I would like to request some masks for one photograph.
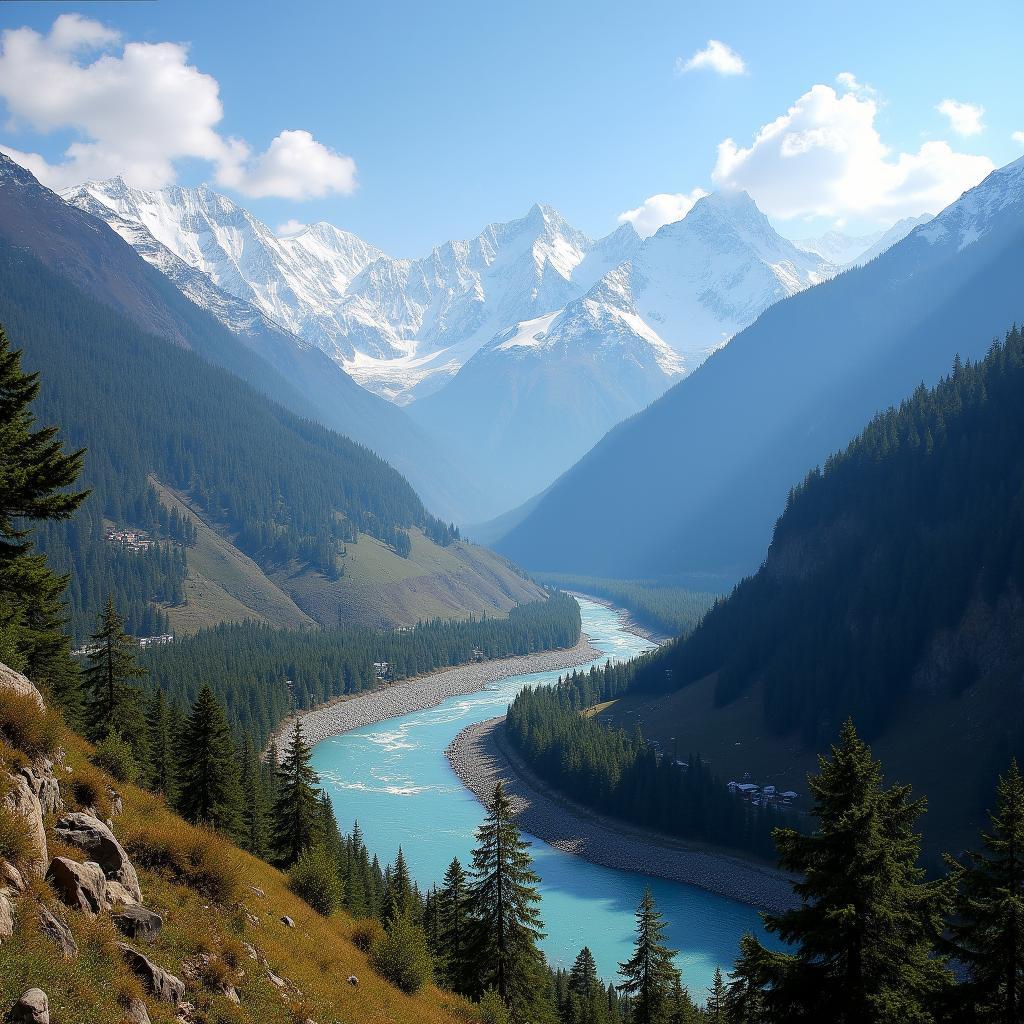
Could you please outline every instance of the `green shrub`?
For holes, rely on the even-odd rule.
[[[323,916],[329,916],[341,907],[344,899],[344,889],[335,860],[323,846],[316,846],[305,851],[289,872],[289,884],[291,889],[311,907]]]
[[[481,1024],[510,1024],[511,1018],[509,1010],[507,1006],[494,988],[489,988],[484,993],[478,1005]]]
[[[370,955],[370,963],[375,971],[406,994],[413,994],[430,981],[432,974],[432,963],[425,932],[406,912],[395,918],[383,938],[374,945]]]
[[[132,783],[137,781],[139,774],[139,768],[131,746],[124,740],[116,729],[111,729],[105,738],[99,742],[91,758],[92,763],[110,774],[116,781]]]

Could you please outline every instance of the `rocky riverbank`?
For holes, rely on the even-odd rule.
[[[493,682],[516,675],[574,668],[602,657],[584,634],[575,647],[463,665],[343,697],[299,715],[309,744],[374,723],[436,706],[449,697],[477,692]],[[279,748],[283,749],[287,735],[296,720],[292,717],[284,722],[275,735]]]
[[[522,829],[563,851],[607,867],[639,872],[695,886],[770,912],[778,912],[794,905],[790,877],[767,866],[637,830],[621,822],[611,822],[548,790],[503,738],[503,717],[470,726],[457,736],[446,752],[449,762],[463,784],[485,803],[500,778],[514,803]]]

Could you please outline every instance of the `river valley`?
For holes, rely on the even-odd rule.
[[[392,860],[401,844],[415,879],[424,889],[440,880],[453,855],[466,865],[484,809],[473,794],[463,786],[447,762],[444,750],[465,727],[501,715],[516,692],[526,685],[555,683],[559,670],[503,678],[472,694],[451,696],[437,706],[382,721],[322,740],[315,746],[313,762],[334,805],[339,824],[346,832],[357,819],[371,851],[384,863]],[[618,964],[631,953],[635,909],[647,885],[668,922],[671,945],[680,951],[678,961],[685,982],[697,998],[702,1000],[717,966],[729,969],[744,931],[762,932],[756,909],[689,885],[593,864],[533,838],[534,865],[541,878],[542,912],[547,934],[542,946],[553,965],[568,967],[583,944],[590,945],[603,978],[613,980]],[[615,610],[581,598],[584,632],[604,659],[630,658],[653,646],[649,641],[625,629]]]

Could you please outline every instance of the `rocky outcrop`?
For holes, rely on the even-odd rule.
[[[76,958],[78,954],[77,944],[69,927],[44,906],[39,908],[39,923],[41,932],[55,943],[60,950],[65,960],[71,960]]]
[[[94,916],[107,908],[107,882],[103,871],[99,865],[93,862],[79,863],[64,857],[54,857],[46,874],[46,878],[60,899],[68,906]]]
[[[50,1024],[50,1018],[48,998],[43,990],[36,988],[30,988],[21,995],[9,1012],[6,1019],[9,1024]]]
[[[27,824],[29,838],[32,846],[32,854],[26,859],[25,866],[39,874],[45,871],[48,861],[48,848],[41,802],[21,774],[9,777],[10,786],[3,800],[6,809],[24,818]]]
[[[97,818],[85,813],[75,812],[64,815],[57,823],[54,830],[55,836],[64,842],[82,849],[90,858],[100,865],[107,881],[107,900],[112,905],[120,902],[131,905],[140,903],[142,898],[137,874],[126,853],[109,828]]]
[[[63,803],[58,782],[53,772],[53,762],[48,759],[41,759],[36,766],[27,766],[21,769],[20,774],[39,801],[42,812],[46,815],[57,814],[63,809]]]
[[[141,999],[137,997],[132,997],[128,1002],[125,1008],[125,1018],[126,1024],[151,1024],[151,1020],[145,1002]]]
[[[126,908],[112,915],[112,919],[115,925],[121,933],[132,939],[150,942],[156,939],[163,925],[163,919],[159,914],[140,906]]]
[[[183,981],[158,966],[141,953],[124,943],[118,943],[118,947],[127,965],[140,980],[148,993],[157,999],[175,1006],[182,1002],[185,994],[185,986]]]
[[[10,896],[4,892],[0,892],[0,946],[13,936],[15,923],[13,902]]]
[[[0,662],[0,690],[12,691],[30,698],[41,710],[45,707],[41,694],[28,678],[5,665]]]

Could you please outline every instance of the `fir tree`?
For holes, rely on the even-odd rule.
[[[737,959],[727,987],[725,1002],[730,1024],[761,1024],[766,1018],[764,991],[768,982],[760,968],[762,960],[759,943],[752,935],[747,934],[740,939],[740,954]]]
[[[933,951],[949,900],[947,883],[927,883],[917,863],[921,843],[913,827],[924,809],[924,800],[911,800],[909,786],[884,787],[882,768],[848,720],[829,758],[819,757],[820,773],[809,778],[817,829],[810,836],[784,828],[775,833],[782,867],[803,876],[793,885],[802,905],[781,915],[766,915],[766,926],[795,948],[793,952],[768,951],[753,939],[745,945],[745,966],[739,980],[761,987],[768,1021],[827,1020],[840,1024],[932,1024],[935,1006],[952,980],[947,966]]]
[[[415,895],[403,849],[399,847],[394,867],[386,876],[386,883],[382,899],[381,921],[386,927],[399,916],[406,915],[416,919],[419,901]]]
[[[174,737],[171,714],[168,707],[166,698],[162,690],[157,689],[150,698],[147,710],[146,722],[149,752],[149,772],[148,785],[154,791],[162,794],[173,804],[174,792]]]
[[[438,897],[440,923],[438,944],[443,953],[443,974],[446,985],[454,991],[465,994],[472,991],[475,978],[475,966],[469,955],[471,930],[470,899],[467,876],[458,858],[454,858],[446,870]]]
[[[535,1023],[553,1019],[553,1010],[546,991],[546,965],[537,944],[543,936],[541,919],[536,905],[540,899],[536,888],[539,878],[532,869],[528,844],[522,840],[514,821],[510,802],[500,781],[495,788],[485,820],[477,831],[477,845],[473,852],[472,902],[475,920],[473,957],[477,965],[477,995],[492,986],[508,1006],[514,1021]]]
[[[356,820],[351,834],[346,840],[346,868],[344,876],[345,886],[345,905],[353,917],[369,916],[372,912],[373,902],[370,892],[372,884],[369,856],[363,840],[360,826]]]
[[[708,1024],[729,1024],[729,1013],[727,1003],[727,991],[720,968],[716,966],[714,974],[712,987],[708,997],[705,1016]]]
[[[22,371],[21,352],[12,349],[4,331],[0,327],[0,648],[6,662],[49,690],[54,699],[69,709],[72,719],[78,709],[78,669],[70,655],[70,643],[64,629],[63,593],[70,578],[53,573],[42,556],[32,553],[31,533],[35,523],[66,520],[72,517],[88,493],[69,491],[80,475],[85,449],[66,454],[53,426],[34,430],[35,418],[29,408],[40,392],[39,374]]]
[[[319,779],[310,764],[311,752],[305,740],[300,720],[297,719],[284,758],[277,771],[278,791],[274,811],[274,847],[278,862],[287,867],[295,862],[304,850],[313,845],[319,837],[321,818],[318,789]]]
[[[177,771],[179,786],[177,805],[183,816],[192,821],[204,824],[234,836],[240,835],[242,828],[241,812],[242,796],[236,752],[224,710],[209,687],[202,687],[181,734]]]
[[[250,738],[247,734],[244,739],[240,758],[241,768],[240,784],[243,798],[242,817],[242,845],[247,851],[260,858],[266,858],[269,852],[268,801],[261,763]]]
[[[140,696],[138,690],[129,684],[129,680],[143,678],[147,673],[136,663],[136,641],[124,631],[124,622],[114,605],[112,596],[108,596],[106,607],[100,616],[97,630],[92,636],[84,675],[88,693],[87,710],[90,737],[99,741],[113,726],[126,733],[125,720],[127,716],[135,717],[134,710],[138,705]]]
[[[632,999],[631,1021],[635,1024],[664,1024],[668,1018],[673,987],[678,974],[673,961],[676,951],[669,949],[664,943],[665,922],[655,906],[650,890],[646,889],[636,915],[636,937],[633,957],[619,965],[619,972],[625,980],[617,988]]]
[[[991,830],[982,836],[982,851],[968,853],[968,863],[959,874],[961,887],[956,906],[957,914],[951,930],[957,959],[968,967],[969,977],[958,993],[965,1015],[994,1024],[1019,1024],[1024,1018],[1024,780],[1014,759],[1007,773],[998,780],[996,807],[990,814]]]
[[[670,1024],[703,1024],[703,1017],[693,1001],[686,986],[683,984],[678,972],[673,982],[670,1000],[669,1018]]]
[[[584,945],[570,969],[567,981],[566,1004],[567,1010],[565,1017],[569,1024],[603,1024],[606,1018],[605,1007],[605,992],[597,973],[596,963],[590,948]]]

